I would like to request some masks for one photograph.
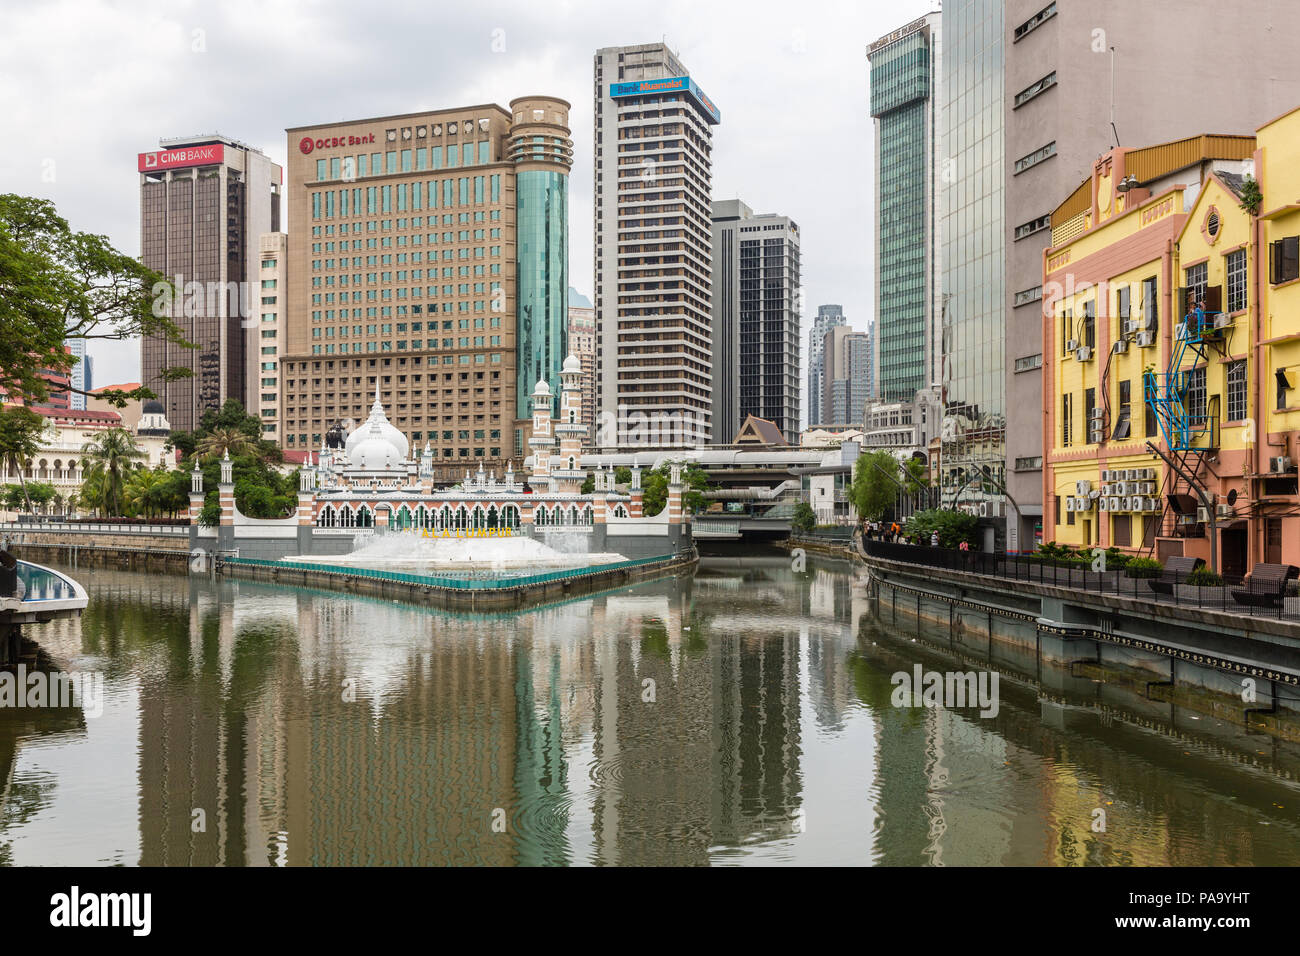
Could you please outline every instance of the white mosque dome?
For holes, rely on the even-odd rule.
[[[404,459],[390,439],[383,434],[381,425],[377,422],[371,424],[367,435],[349,450],[349,458],[354,467],[363,471],[382,471],[400,469]]]
[[[535,396],[549,396],[552,394],[549,386],[545,379],[539,379],[532,394]]]
[[[369,470],[381,467],[394,467],[407,459],[409,452],[409,444],[404,434],[389,423],[378,397],[378,388],[369,418],[349,434],[345,443],[345,451],[350,461]],[[362,465],[358,455],[363,446],[375,440],[382,441],[390,446],[395,456],[395,463],[391,465]],[[377,448],[370,448],[367,456],[372,460],[377,461],[382,457]]]
[[[576,355],[570,354],[564,362],[562,371],[565,373],[582,373],[581,362]]]

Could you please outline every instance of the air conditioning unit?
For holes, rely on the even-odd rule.
[[[1218,504],[1216,507],[1216,518],[1221,519],[1232,519],[1235,515],[1235,510],[1233,506],[1228,504]]]
[[[1207,523],[1209,519],[1208,509],[1202,506],[1197,508],[1197,523]]]
[[[1233,320],[1226,314],[1220,313],[1214,317],[1213,327],[1217,330],[1220,330],[1230,326]]]
[[[1163,509],[1163,503],[1161,498],[1154,497],[1147,500],[1147,511],[1151,513],[1160,513]]]
[[[1072,513],[1077,511],[1077,499],[1072,497],[1068,497],[1065,499],[1066,513]]]
[[[1119,499],[1109,498],[1102,496],[1098,500],[1099,511],[1104,512],[1110,511],[1109,503],[1112,501],[1116,501]]]
[[[1121,499],[1120,497],[1113,496],[1108,499],[1109,505],[1107,510],[1112,511],[1119,511]]]
[[[1133,499],[1129,497],[1124,497],[1120,499],[1120,506],[1119,511],[1124,512],[1131,512],[1133,509]]]
[[[1081,361],[1086,361],[1090,360],[1092,353],[1092,349],[1087,346],[1080,346],[1075,353],[1076,360]]]
[[[1138,469],[1139,473],[1139,480],[1154,481],[1156,477],[1155,470],[1151,468]]]
[[[1138,347],[1152,347],[1155,343],[1155,334],[1151,332],[1138,332],[1136,339]]]
[[[1140,484],[1141,493],[1145,495],[1153,495],[1155,492],[1155,483],[1152,481],[1142,481]]]
[[[1079,343],[1077,339],[1067,340],[1066,347],[1066,352],[1075,352],[1079,347]]]
[[[1137,324],[1136,320],[1128,319],[1122,320],[1122,333],[1126,335],[1135,333],[1137,330]]]
[[[1273,473],[1283,473],[1289,471],[1292,466],[1292,459],[1288,456],[1279,456],[1270,458],[1270,471]]]
[[[1081,497],[1077,499],[1076,506],[1076,511],[1082,512],[1091,511],[1092,509],[1092,499],[1088,497]]]
[[[1100,444],[1103,439],[1103,432],[1099,429],[1090,429],[1088,432],[1088,443],[1093,444]]]
[[[1091,482],[1087,480],[1078,480],[1076,483],[1076,494],[1081,496],[1086,495],[1091,491]]]
[[[988,517],[989,513],[989,504],[986,502],[980,502],[978,508],[978,514],[982,517]]]
[[[1117,339],[1112,346],[1112,351],[1115,353],[1126,353],[1129,345],[1128,340],[1124,339]]]
[[[1097,406],[1090,411],[1089,420],[1094,421],[1101,421],[1104,416],[1104,408]]]
[[[1111,477],[1111,472],[1108,470],[1102,470],[1101,475],[1101,481],[1104,483],[1110,481]]]

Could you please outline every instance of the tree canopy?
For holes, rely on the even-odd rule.
[[[162,337],[182,347],[193,348],[159,303],[172,301],[173,286],[162,276],[144,266],[134,257],[116,250],[104,236],[75,232],[48,200],[0,193],[0,329],[0,390],[24,404],[37,404],[49,399],[51,386],[41,372],[69,373],[76,360],[65,347],[66,340],[119,340],[150,336]],[[144,386],[130,391],[112,390],[96,395],[122,408],[129,400],[157,397]],[[192,374],[185,368],[163,369],[162,378],[169,380]]]
[[[899,463],[893,455],[886,451],[862,453],[855,464],[853,479],[847,495],[861,519],[871,521],[879,520],[895,503],[900,490]]]

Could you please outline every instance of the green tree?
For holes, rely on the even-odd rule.
[[[106,237],[74,232],[49,201],[5,193],[0,196],[0,325],[0,391],[29,405],[48,400],[51,386],[42,371],[70,372],[75,359],[64,346],[69,339],[134,339],[143,336],[159,337],[185,348],[193,348],[167,314],[175,289],[164,277],[143,266],[135,257],[115,250]],[[98,394],[121,408],[129,400],[155,397],[147,387],[127,391],[115,390]],[[161,378],[170,381],[192,373],[183,369],[162,369]]]
[[[928,545],[933,532],[938,531],[940,547],[956,549],[963,540],[972,545],[976,544],[978,520],[974,515],[952,510],[931,509],[918,512],[908,518],[904,531],[908,537],[916,537]]]
[[[44,424],[44,418],[27,407],[13,405],[0,407],[0,461],[9,466],[10,470],[15,471],[19,479],[19,488],[24,489],[23,498],[27,504],[27,511],[31,512],[31,504],[26,495],[24,472],[27,462],[38,453],[40,446],[40,434]],[[1,343],[8,336],[0,336]],[[9,507],[17,511],[17,504]],[[0,285],[5,281],[0,274]]]
[[[123,498],[126,507],[133,516],[156,517],[163,513],[169,480],[169,474],[166,469],[160,467],[155,469],[139,468],[131,472],[125,487]]]
[[[643,499],[643,514],[647,516],[657,516],[666,505],[669,481],[671,476],[671,467],[668,461],[664,461],[655,469],[645,474],[642,481]],[[707,503],[702,492],[710,488],[707,474],[696,463],[685,463],[682,470],[683,496],[683,506],[693,512],[703,511]],[[632,479],[628,470],[628,481]]]
[[[54,499],[56,492],[52,483],[46,482],[33,482],[27,486],[27,495],[32,505],[42,509]]]
[[[794,530],[802,532],[810,532],[816,524],[816,514],[813,508],[806,502],[801,502],[795,506],[792,519],[792,526]]]
[[[899,462],[886,450],[860,454],[855,465],[853,479],[847,495],[861,520],[878,521],[896,501],[899,490]]]
[[[222,458],[228,453],[232,458],[252,454],[257,451],[257,441],[235,428],[222,427],[206,434],[198,441],[195,451],[201,459]]]
[[[124,428],[113,428],[103,433],[96,439],[83,445],[82,452],[91,462],[88,474],[96,478],[97,495],[91,499],[95,508],[104,516],[118,516],[124,513],[125,504],[124,493],[129,474],[141,459],[146,457],[137,444],[133,435]]]

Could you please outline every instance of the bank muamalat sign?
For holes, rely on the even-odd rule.
[[[376,140],[375,133],[359,136],[353,135],[318,138],[307,136],[302,138],[299,143],[300,152],[304,154],[310,154],[316,149],[336,148],[350,146],[374,144]]]
[[[220,164],[224,161],[224,146],[220,144],[203,145],[148,152],[138,154],[138,171],[143,172],[176,168]]]

